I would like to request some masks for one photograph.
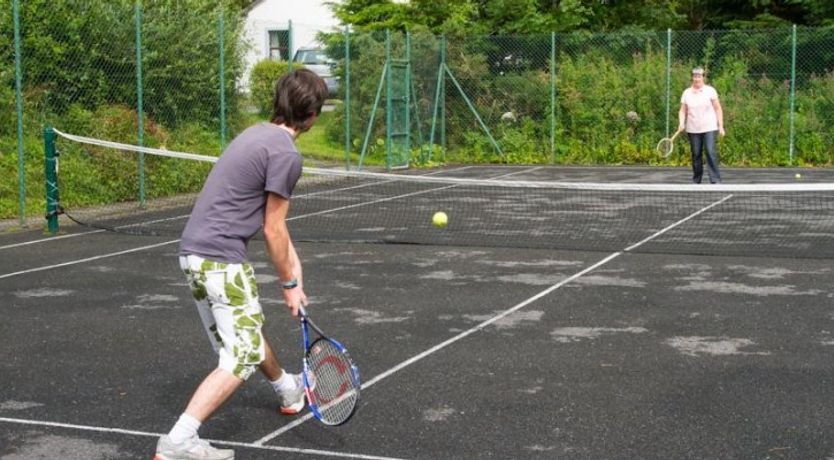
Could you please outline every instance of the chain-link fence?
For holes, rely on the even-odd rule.
[[[399,110],[398,99],[409,99],[411,161],[594,164],[689,164],[685,138],[678,138],[678,154],[664,160],[654,150],[659,140],[677,130],[681,94],[690,84],[690,70],[699,65],[707,70],[707,83],[715,87],[723,107],[727,136],[719,141],[723,164],[745,166],[829,166],[834,164],[834,114],[831,96],[834,92],[834,28],[791,28],[775,30],[676,32],[587,33],[445,38],[428,34],[354,33],[340,39],[332,52],[350,72],[350,92],[343,94],[349,115],[339,112],[340,123],[348,122],[351,128],[333,127],[330,132],[333,142],[342,142],[349,131],[351,151],[367,159],[391,154],[392,137],[401,134],[403,126],[390,126],[389,110]],[[394,73],[408,55],[413,89],[407,96],[385,79],[385,72]],[[345,40],[349,42],[349,63],[344,58]]]
[[[708,83],[716,87],[724,109],[727,134],[719,144],[723,164],[758,166],[808,165],[831,166],[834,161],[834,27],[744,31],[580,33],[503,36],[442,37],[423,31],[401,32],[334,33],[324,39],[340,85],[321,141],[343,151],[350,167],[376,164],[391,167],[413,164],[500,162],[526,164],[689,164],[685,140],[679,136],[675,154],[665,160],[654,151],[659,139],[675,131],[681,93],[688,85],[692,66],[706,67]],[[0,168],[20,172],[20,179],[0,181],[0,209],[27,209],[36,214],[41,206],[43,127],[50,124],[87,136],[200,153],[216,153],[253,118],[243,102],[258,105],[245,90],[247,70],[243,12],[223,10],[203,0],[149,2],[74,0],[57,1],[13,1],[19,12],[0,8],[0,61],[9,64],[0,67]],[[16,90],[15,64],[21,64],[20,92]],[[22,120],[21,136],[17,134],[17,120]],[[141,176],[141,163],[133,174]]]
[[[18,180],[4,179],[0,196],[2,209],[10,209],[12,201],[20,203],[20,222],[24,222],[26,208],[31,213],[39,212],[43,183],[43,127],[54,124],[65,131],[123,142],[213,154],[220,152],[229,132],[235,129],[240,117],[236,80],[243,66],[242,23],[239,11],[224,10],[206,1],[157,2],[70,0],[51,2],[44,0],[16,1],[0,12],[0,61],[7,65],[0,66],[0,160],[4,171],[21,171]],[[21,161],[16,169],[5,164],[16,150]],[[134,170],[122,173],[140,176],[143,165],[139,162]],[[19,111],[15,104],[17,97],[23,102]],[[20,90],[14,89],[19,74]],[[141,184],[136,183],[137,193],[142,193]],[[21,130],[16,134],[19,119]]]

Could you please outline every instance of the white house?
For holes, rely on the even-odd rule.
[[[299,48],[312,47],[316,46],[316,35],[320,32],[333,32],[340,27],[328,4],[334,0],[257,0],[250,5],[246,11],[245,30],[244,34],[248,44],[248,50],[245,59],[245,69],[239,86],[244,90],[248,89],[250,70],[258,61],[269,58],[284,60],[291,58]]]

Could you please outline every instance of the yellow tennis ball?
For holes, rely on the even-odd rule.
[[[439,228],[445,227],[448,223],[448,215],[444,212],[436,212],[433,216],[432,221],[433,225]]]
[[[796,179],[801,179],[801,177],[802,177],[800,173],[796,173],[795,176]]]

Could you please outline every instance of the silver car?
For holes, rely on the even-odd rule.
[[[333,75],[333,67],[336,63],[326,55],[325,51],[321,48],[299,48],[296,53],[293,61],[302,64],[308,69],[315,73],[323,79],[327,86],[329,94],[332,97],[338,93],[340,85],[339,78]]]

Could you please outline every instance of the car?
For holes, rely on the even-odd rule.
[[[333,69],[335,62],[327,56],[324,49],[316,47],[304,47],[297,50],[294,57],[293,62],[300,63],[323,79],[327,86],[329,94],[332,97],[337,95],[340,85],[339,78],[333,75]]]

